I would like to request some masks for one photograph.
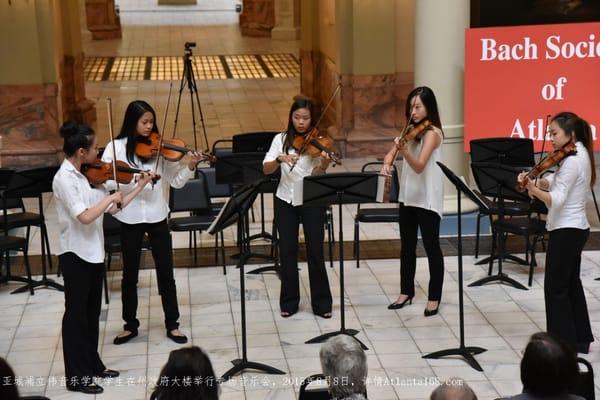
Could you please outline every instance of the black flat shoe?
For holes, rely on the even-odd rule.
[[[400,303],[396,303],[396,302],[390,304],[387,308],[391,310],[400,309],[404,307],[407,303],[412,305],[412,301],[413,297],[407,297],[404,301]]]
[[[115,378],[119,376],[120,374],[118,371],[109,369],[105,369],[105,370],[101,372],[96,374],[95,376],[99,378]]]
[[[171,333],[173,331],[167,331],[167,332],[166,336],[172,340],[176,343],[180,344],[184,344],[187,343],[188,339],[187,336],[183,335],[175,335]]]
[[[332,318],[332,314],[331,312],[317,313],[315,312],[314,314],[320,317],[325,319],[329,319]]]
[[[282,311],[280,312],[280,316],[283,318],[288,318],[297,313],[297,310],[292,312],[288,311]]]
[[[439,304],[437,308],[432,310],[428,310],[427,307],[424,311],[424,316],[426,317],[433,316],[437,314],[438,314],[439,306]]]
[[[67,384],[67,390],[76,392],[80,392],[86,394],[100,394],[104,391],[102,387],[94,383],[89,383],[91,384],[84,385],[68,386]]]
[[[137,329],[136,331],[132,331],[128,334],[124,336],[117,336],[113,341],[114,344],[117,345],[123,344],[138,336],[138,334]]]

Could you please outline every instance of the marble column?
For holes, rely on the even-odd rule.
[[[115,0],[85,0],[86,19],[88,29],[92,34],[92,38],[95,40],[103,40],[121,38],[121,29],[120,18],[115,11]],[[68,4],[72,2],[64,2]]]
[[[274,0],[275,25],[271,32],[271,38],[277,40],[296,40],[299,36],[299,28],[295,26],[295,11],[294,0]]]
[[[96,120],[96,110],[94,102],[86,98],[85,93],[85,84],[83,68],[84,66],[84,55],[82,50],[81,37],[81,23],[78,6],[76,2],[61,2],[60,18],[61,16],[60,25],[62,28],[62,59],[59,63],[59,75],[62,87],[61,93],[62,111],[63,120],[75,119],[79,122],[89,124]]]
[[[468,155],[463,151],[464,129],[463,107],[464,55],[464,31],[470,25],[470,0],[417,0],[416,5],[415,48],[415,86],[429,86],[436,94],[445,136],[443,149],[444,163],[458,175],[468,176]],[[446,179],[444,191],[445,192],[444,211],[451,214],[456,208],[456,191]],[[466,206],[472,209],[472,203]]]
[[[243,0],[243,10],[239,18],[239,23],[241,30],[243,36],[264,37],[269,37],[273,28],[275,23],[274,4],[274,0]]]

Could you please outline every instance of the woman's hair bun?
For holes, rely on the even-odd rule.
[[[60,135],[65,139],[67,139],[78,134],[81,134],[86,136],[94,134],[94,131],[89,127],[87,125],[81,124],[73,120],[64,122],[64,123],[60,129]]]

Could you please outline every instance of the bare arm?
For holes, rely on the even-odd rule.
[[[430,158],[432,153],[441,143],[441,132],[436,128],[426,131],[422,140],[424,140],[423,146],[418,156],[419,157],[414,157],[405,147],[400,150],[404,159],[413,170],[418,174],[422,173]]]

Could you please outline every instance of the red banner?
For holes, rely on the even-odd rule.
[[[467,29],[465,37],[465,69],[464,148],[468,153],[470,140],[491,137],[516,137],[533,139],[536,151],[540,150],[543,139],[546,116],[563,111],[571,111],[590,122],[595,142],[594,149],[600,152],[600,144],[597,135],[600,124],[600,23],[583,23],[579,24],[567,24]]]

